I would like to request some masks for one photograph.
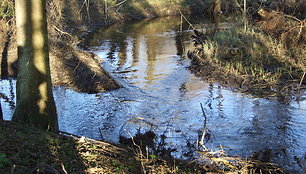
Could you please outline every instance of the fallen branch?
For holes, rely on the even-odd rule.
[[[306,72],[304,72],[298,86],[298,90],[297,94],[298,96],[297,97],[299,101],[300,95],[300,91],[302,83],[305,77]]]
[[[66,35],[70,36],[72,38],[74,37],[68,33],[61,30],[55,26],[54,25],[54,29],[63,34]]]
[[[205,135],[206,137],[207,127],[207,117],[205,113],[204,109],[202,105],[202,103],[200,103],[201,108],[203,116],[204,116],[204,127],[201,139],[199,143],[203,148],[206,152],[208,150],[205,145],[204,143]]]
[[[179,9],[179,11],[181,15],[185,20],[192,28],[194,30],[196,30],[194,26],[193,28],[193,26],[187,19],[181,11]]]

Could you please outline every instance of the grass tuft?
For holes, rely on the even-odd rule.
[[[250,88],[269,91],[270,95],[275,95],[275,92],[282,88],[287,88],[293,84],[297,85],[305,71],[306,45],[301,43],[299,46],[288,48],[284,42],[262,32],[258,28],[254,26],[245,31],[243,28],[234,28],[217,32],[207,36],[204,40],[203,38],[199,47],[199,44],[190,57],[193,58],[193,65],[191,68],[199,75],[205,76],[206,79],[217,80],[216,74],[222,76],[218,79],[228,84],[232,81],[241,88]],[[209,73],[206,71],[212,71]]]

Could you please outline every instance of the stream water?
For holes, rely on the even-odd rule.
[[[204,118],[200,106],[202,102],[207,118],[207,126],[211,135],[206,144],[207,148],[217,149],[221,144],[227,153],[244,157],[249,156],[256,152],[264,154],[264,160],[275,162],[295,173],[303,173],[294,158],[302,158],[306,153],[306,101],[280,101],[272,99],[257,98],[227,89],[217,84],[210,84],[193,75],[188,69],[190,61],[185,58],[185,50],[189,49],[191,31],[186,25],[180,26],[181,18],[171,17],[173,18],[161,18],[114,25],[89,32],[83,45],[88,50],[98,55],[103,61],[102,66],[107,70],[122,84],[123,88],[108,92],[96,94],[85,94],[61,87],[54,87],[53,91],[58,111],[60,130],[91,138],[115,142],[119,141],[119,135],[128,136],[130,134],[134,135],[138,131],[144,132],[152,129],[158,135],[165,135],[166,146],[175,149],[174,156],[184,158],[190,151],[190,146],[195,145],[204,125]],[[4,114],[4,119],[11,119],[15,97],[15,80],[0,80],[1,102]],[[233,26],[233,24],[225,22],[216,25],[209,20],[197,19],[191,22],[198,28],[209,29],[216,27],[224,28]]]

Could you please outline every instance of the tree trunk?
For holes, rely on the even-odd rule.
[[[46,4],[45,0],[15,0],[16,10],[17,39],[18,47],[18,63],[19,63],[16,88],[16,93],[17,99],[16,108],[14,112],[12,120],[32,124],[43,129],[58,130],[57,116],[56,109],[52,92],[51,78],[50,73],[48,44],[46,10]]]
[[[0,120],[3,120],[3,116],[1,104],[1,100],[0,102]]]

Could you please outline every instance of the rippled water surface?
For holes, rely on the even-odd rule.
[[[109,141],[118,142],[119,135],[133,134],[139,130],[141,131],[154,130],[158,135],[165,134],[167,146],[176,149],[178,153],[172,153],[177,156],[185,155],[190,149],[188,144],[195,144],[203,128],[204,120],[200,105],[203,104],[207,117],[207,126],[212,136],[206,144],[209,148],[217,149],[221,145],[230,154],[246,157],[255,152],[265,153],[269,152],[268,159],[281,165],[295,172],[301,172],[293,157],[302,157],[306,152],[306,101],[295,101],[281,102],[277,100],[256,98],[229,90],[217,84],[209,84],[196,77],[188,70],[189,60],[185,59],[185,52],[189,49],[191,31],[184,25],[181,33],[180,18],[162,18],[157,19],[114,25],[89,32],[83,44],[90,51],[98,55],[103,61],[102,66],[106,69],[124,86],[120,89],[98,94],[84,94],[60,87],[54,87],[54,94],[58,111],[60,130],[96,139],[103,139]],[[0,85],[1,93],[1,102],[4,112],[4,119],[11,119],[15,98],[15,80],[2,80]],[[217,25],[204,18],[193,22],[197,28],[212,29],[216,27],[225,28],[233,25],[225,22]]]

